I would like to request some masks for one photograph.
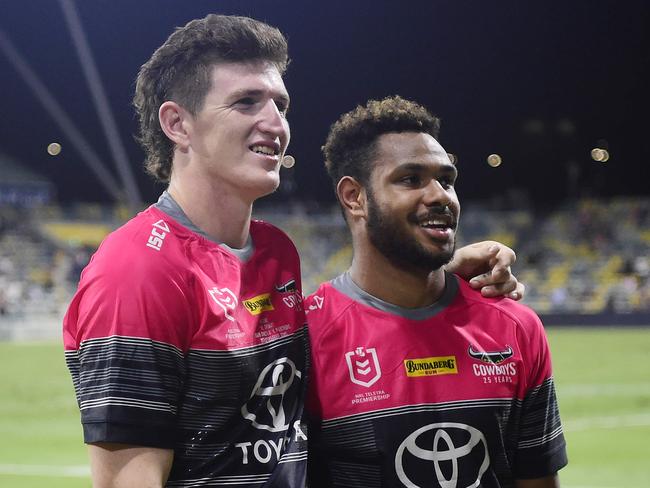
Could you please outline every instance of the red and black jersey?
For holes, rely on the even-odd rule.
[[[530,309],[509,299],[486,299],[452,274],[446,274],[446,289],[437,304],[419,309],[405,309],[384,302],[358,288],[347,273],[323,285],[307,300],[312,358],[308,405],[313,422],[310,426],[310,487],[509,487],[519,478],[536,478],[553,474],[566,464],[566,452],[553,383],[549,351],[542,324]]]
[[[233,250],[212,241],[195,228],[167,193],[158,202],[107,237],[83,272],[77,292],[64,319],[64,343],[80,409],[85,443],[110,442],[174,449],[174,461],[167,486],[303,486],[306,468],[306,431],[302,418],[307,369],[307,334],[302,300],[299,261],[295,247],[285,234],[267,223],[252,221],[249,242],[244,250]]]

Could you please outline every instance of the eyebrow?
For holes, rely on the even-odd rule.
[[[405,163],[395,168],[395,171],[404,172],[402,171],[424,172],[429,170],[429,166],[421,163],[412,162],[410,163]],[[446,174],[452,174],[457,177],[458,172],[457,168],[453,165],[449,163],[449,164],[444,163],[436,170]]]

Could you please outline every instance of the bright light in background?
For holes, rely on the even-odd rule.
[[[295,164],[295,159],[293,156],[289,155],[285,155],[283,158],[281,163],[283,167],[288,168],[292,168]]]
[[[495,168],[501,165],[502,161],[501,155],[497,154],[490,154],[487,158],[487,162],[489,166]]]
[[[598,148],[598,147],[591,150],[591,156],[594,161],[599,162],[603,162],[603,163],[608,161],[610,156],[608,150],[606,149]]]
[[[48,154],[52,156],[56,156],[60,153],[62,149],[61,145],[57,142],[52,142],[47,146],[47,150]]]
[[[597,162],[603,162],[603,163],[608,161],[610,157],[609,150],[609,142],[605,139],[597,139],[595,146],[590,153],[593,160]]]

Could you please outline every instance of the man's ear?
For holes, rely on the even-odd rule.
[[[340,179],[337,185],[336,191],[338,199],[344,208],[346,213],[353,217],[366,217],[366,189],[354,178],[349,176],[345,176]]]
[[[166,135],[175,145],[181,149],[186,149],[189,145],[189,139],[187,131],[187,120],[190,115],[188,112],[175,102],[171,101],[165,101],[160,107],[158,116],[161,127],[163,131]]]

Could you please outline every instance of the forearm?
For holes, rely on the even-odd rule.
[[[162,488],[165,484],[171,468],[173,457],[173,450],[110,443],[89,444],[89,451],[93,488]]]
[[[560,488],[559,479],[557,473],[543,478],[529,479],[525,479],[515,480],[515,488]]]

